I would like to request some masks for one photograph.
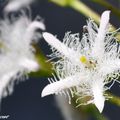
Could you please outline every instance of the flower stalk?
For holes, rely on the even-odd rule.
[[[60,6],[65,7],[70,7],[76,10],[81,13],[87,17],[92,17],[92,19],[94,19],[98,24],[100,19],[100,18],[99,14],[94,11],[89,7],[82,2],[83,1],[75,0],[60,0],[62,1],[56,0],[50,0],[50,2],[52,2]]]
[[[105,7],[110,10],[120,19],[120,10],[116,7],[114,6],[106,0],[90,0],[93,2],[100,5]]]
[[[69,7],[79,12],[80,13],[82,13],[85,17],[89,18],[90,16],[95,22],[99,24],[100,20],[100,15],[88,6],[86,4],[79,0],[60,0],[62,1],[56,0],[49,0],[49,1],[62,7]],[[113,31],[116,29],[113,25],[112,25],[110,30]]]

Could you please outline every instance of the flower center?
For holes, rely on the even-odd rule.
[[[89,69],[97,67],[96,66],[96,62],[93,61],[88,59],[84,56],[81,56],[80,58],[80,62],[84,64],[86,68],[90,68]]]

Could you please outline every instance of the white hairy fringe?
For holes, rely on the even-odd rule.
[[[120,61],[119,57],[120,50],[118,45],[119,45],[115,37],[116,31],[112,33],[108,31],[109,27],[109,17],[110,11],[104,11],[101,17],[100,23],[100,27],[96,26],[98,25],[94,23],[94,21],[89,19],[87,22],[87,26],[84,26],[85,31],[83,34],[82,39],[79,38],[79,34],[70,34],[70,32],[66,33],[62,43],[55,37],[52,34],[48,33],[43,33],[43,36],[46,41],[51,45],[52,51],[53,53],[50,55],[51,59],[55,59],[56,61],[57,62],[53,62],[54,69],[56,72],[57,79],[55,76],[53,79],[49,79],[50,83],[50,84],[45,87],[42,92],[42,96],[44,96],[52,94],[62,94],[69,97],[69,103],[71,102],[71,98],[75,96],[76,94],[79,98],[76,100],[76,104],[77,102],[79,107],[81,105],[86,105],[91,103],[95,104],[99,111],[102,112],[102,111],[104,107],[104,103],[105,99],[108,99],[108,96],[104,95],[105,91],[111,88],[114,83],[120,76],[120,71],[119,73],[120,67]],[[82,63],[79,59],[83,56],[85,56],[87,60],[88,60],[86,64]],[[86,97],[91,98],[87,101],[82,103],[79,103],[79,101]],[[112,83],[109,87],[105,87],[108,83]]]
[[[41,33],[36,32],[37,28],[38,29],[44,30],[45,28],[44,24],[40,21],[34,20],[36,21],[31,21],[31,18],[30,18],[23,12],[19,19],[9,20],[9,18],[6,18],[2,20],[0,20],[0,62],[0,68],[1,66],[0,75],[0,99],[12,93],[13,91],[13,86],[16,80],[24,80],[28,77],[27,74],[33,71],[33,72],[38,70],[40,67],[35,58],[34,51],[35,53],[35,50],[32,45],[32,44],[37,42],[36,39],[38,39],[41,37]],[[35,37],[35,41],[34,39]]]
[[[16,11],[22,8],[22,7],[26,7],[27,6],[35,0],[9,0],[9,2],[7,6],[5,8],[6,13],[7,12],[11,12]]]

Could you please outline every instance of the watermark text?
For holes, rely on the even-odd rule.
[[[0,115],[0,119],[8,119],[10,116],[11,115]]]

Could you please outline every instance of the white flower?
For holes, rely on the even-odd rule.
[[[32,45],[32,44],[38,42],[36,41],[41,35],[41,33],[35,32],[38,29],[44,30],[45,28],[44,24],[40,21],[34,20],[36,21],[33,21],[23,13],[18,20],[12,19],[14,20],[9,20],[8,18],[4,18],[6,19],[0,21],[0,68],[1,66],[0,75],[0,99],[1,99],[9,94],[11,94],[13,90],[13,86],[15,82],[15,80],[19,79],[23,79],[20,77],[24,77],[27,73],[34,71],[33,72],[38,70],[40,66],[38,64],[35,58],[34,51],[35,53],[35,50]]]
[[[62,43],[55,37],[52,34],[48,33],[42,33],[44,38],[52,47],[53,54],[49,56],[56,60],[56,62],[53,62],[54,68],[57,77],[54,76],[54,79],[49,79],[50,83],[50,84],[45,87],[42,92],[42,97],[52,94],[63,94],[68,96],[70,102],[72,96],[77,95],[79,98],[75,101],[78,103],[82,98],[86,98],[87,96],[88,101],[80,104],[78,104],[78,106],[93,103],[97,107],[100,112],[102,112],[104,107],[104,102],[106,98],[107,100],[109,96],[105,95],[104,92],[109,89],[113,84],[110,87],[105,86],[109,83],[117,81],[117,79],[120,75],[119,72],[120,68],[119,51],[120,53],[119,46],[115,37],[113,36],[117,33],[115,32],[112,33],[108,31],[109,27],[109,17],[110,11],[104,11],[101,17],[99,29],[98,26],[91,20],[87,21],[87,26],[84,26],[84,30],[86,31],[83,35],[82,39],[79,38],[79,34],[78,33],[74,34],[67,33],[64,38],[63,43]]]
[[[5,7],[5,11],[8,12],[16,11],[22,8],[22,7],[26,7],[27,6],[35,0],[9,0],[9,2],[7,6]]]

